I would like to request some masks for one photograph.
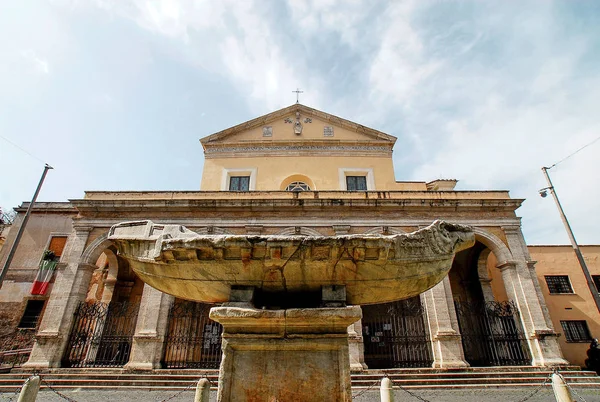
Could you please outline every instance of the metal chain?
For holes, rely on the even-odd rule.
[[[371,385],[364,389],[353,395],[351,399],[353,399],[357,398],[373,388],[374,387],[379,384],[379,380],[376,381],[371,384]]]
[[[551,381],[552,375],[554,373],[550,373],[545,379],[544,382],[531,393],[527,396],[525,398],[521,399],[518,401],[516,402],[524,402],[528,400],[538,393],[540,390],[544,388],[549,381]]]
[[[567,386],[573,393],[577,397],[583,402],[587,402],[582,396],[578,394],[574,388],[567,382],[563,375],[556,370],[555,372],[558,374]]]
[[[392,384],[396,384],[401,390],[407,393],[413,397],[423,402],[432,402],[412,392],[405,388],[396,381],[392,381]]]
[[[39,376],[41,383],[45,385],[46,387],[57,395],[61,398],[66,400],[69,402],[77,402],[77,401],[63,394],[55,389],[47,382],[46,382],[41,374],[36,374]]]
[[[196,386],[199,380],[197,381],[192,383],[182,390],[179,391],[167,398],[160,401],[161,402],[166,402],[171,400],[177,397],[185,392],[190,390],[192,387]],[[206,378],[209,382],[211,387],[215,385],[214,384],[209,378],[205,376],[201,378]]]
[[[20,394],[20,392],[25,384],[30,381],[30,380],[32,377],[31,375],[30,377],[26,379],[24,383],[14,391],[11,395],[7,396],[4,394],[2,394],[2,399],[7,398],[9,402],[10,401],[13,401],[14,398]]]

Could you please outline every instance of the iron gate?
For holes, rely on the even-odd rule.
[[[369,368],[394,368],[417,367],[430,367],[433,361],[431,345],[425,321],[425,314],[419,296],[405,300],[383,304],[362,306],[363,312],[363,318],[362,323],[363,331],[365,362]]]
[[[465,359],[473,366],[496,366],[529,365],[531,361],[525,337],[521,327],[518,309],[512,302],[493,302],[469,303],[456,301],[455,304],[461,333]]]
[[[81,302],[76,309],[72,328],[62,364],[63,367],[120,367],[128,362],[139,309],[139,303],[119,302],[105,303],[99,302],[89,303]]]
[[[169,321],[162,364],[166,368],[219,368],[221,360],[221,342],[222,326],[209,318],[210,305],[201,303],[177,300],[172,306],[169,313]]]

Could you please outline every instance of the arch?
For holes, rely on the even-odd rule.
[[[277,235],[285,235],[294,236],[292,235],[301,236],[324,236],[321,233],[313,229],[305,227],[288,227],[274,234]]]
[[[84,264],[95,265],[98,259],[103,252],[108,248],[114,245],[113,241],[108,240],[108,231],[99,236],[90,243],[85,249],[80,260],[80,262]]]
[[[495,255],[497,260],[499,264],[502,264],[512,260],[512,254],[506,245],[496,236],[483,229],[479,228],[473,227],[473,231],[475,235],[476,240],[485,245]]]
[[[385,234],[384,226],[380,226],[373,228],[366,231],[362,234]],[[406,233],[406,232],[398,228],[392,227],[387,227],[388,234],[392,234],[393,235],[398,234],[402,234]]]
[[[311,191],[315,191],[316,187],[313,181],[308,177],[304,175],[300,174],[295,174],[290,176],[289,176],[282,181],[280,187],[280,191],[285,191],[289,184],[296,181],[305,183],[310,187]]]

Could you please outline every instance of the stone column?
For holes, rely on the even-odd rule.
[[[128,370],[152,370],[160,367],[160,362],[162,357],[165,337],[168,325],[168,315],[170,307],[173,302],[173,297],[145,284],[140,305],[136,327],[131,350],[130,359],[124,368]]]
[[[79,303],[85,300],[93,271],[97,268],[95,265],[80,261],[86,245],[91,227],[76,227],[69,237],[61,262],[56,273],[56,279],[42,319],[30,357],[23,367],[30,368],[46,368],[59,367],[68,339],[73,320],[73,315]]]
[[[487,302],[491,302],[495,301],[493,290],[491,284],[491,279],[489,276],[487,266],[487,260],[490,254],[490,250],[486,248],[481,254],[477,262],[477,266],[478,276],[483,295],[484,301]]]
[[[432,366],[435,368],[461,368],[469,366],[464,357],[464,353],[454,305],[448,276],[446,276],[443,281],[421,295],[421,300],[425,307],[427,315],[427,321],[432,344],[433,355],[434,361]]]
[[[569,365],[563,357],[557,339],[558,335],[554,330],[545,310],[545,303],[535,276],[526,245],[519,226],[503,228],[506,235],[508,246],[513,257],[512,261],[499,262],[498,267],[501,271],[503,280],[509,299],[514,302],[519,310],[524,330],[526,334],[532,357],[532,365],[537,366],[546,366]]]
[[[360,371],[364,370],[368,368],[364,360],[364,346],[362,332],[362,324],[361,320],[359,320],[348,327],[348,341],[349,345],[350,367],[351,371]]]

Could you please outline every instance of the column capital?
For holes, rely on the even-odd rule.
[[[502,271],[503,270],[509,268],[516,268],[517,264],[517,262],[513,260],[508,260],[500,262],[495,267]]]
[[[95,270],[99,267],[94,264],[84,263],[79,263],[78,265],[78,269],[83,270],[88,270],[91,272],[95,271]]]
[[[247,225],[245,226],[246,232],[246,234],[251,235],[260,235],[263,231],[263,226],[261,225]]]
[[[73,229],[77,235],[82,235],[89,234],[93,229],[93,227],[92,226],[80,225],[82,226],[76,225],[74,225]]]
[[[351,226],[349,225],[332,225],[332,227],[336,235],[343,235],[348,234],[351,228]]]
[[[519,225],[506,225],[508,226],[503,226],[501,227],[505,234],[517,234],[521,232],[521,226]]]
[[[526,263],[528,267],[528,268],[533,269],[537,263],[538,262],[534,260],[530,260],[526,262]]]

